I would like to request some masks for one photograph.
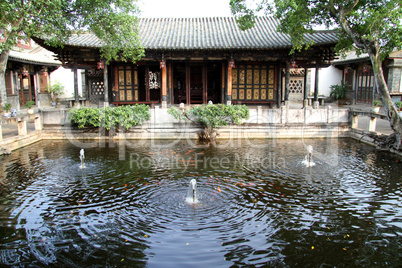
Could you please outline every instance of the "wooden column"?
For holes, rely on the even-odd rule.
[[[161,66],[162,84],[162,90],[161,88],[162,94],[162,108],[167,108],[167,74],[166,61],[163,65],[161,61]]]
[[[74,62],[74,68],[73,66],[74,72],[74,92],[75,102],[75,106],[79,106],[79,100],[78,83],[78,77],[77,73],[78,67],[77,62]]]
[[[108,83],[108,66],[105,60],[104,62],[104,94],[104,107],[108,107],[109,105],[109,88]]]
[[[305,71],[304,78],[304,93],[303,108],[306,108],[308,105],[308,94],[307,83],[307,79],[308,69],[306,68],[304,68],[304,73]]]
[[[285,105],[288,106],[289,104],[289,92],[290,76],[290,61],[288,60],[286,61],[286,65],[285,82]]]
[[[203,103],[206,104],[207,102],[207,86],[208,88],[207,82],[208,84],[207,78],[208,80],[207,75],[207,65],[205,62],[203,65],[202,77],[203,85]]]
[[[40,108],[40,102],[38,98],[38,94],[40,89],[39,73],[37,71],[34,76],[34,86],[35,100],[37,107]]]
[[[146,86],[146,101],[150,101],[150,94],[149,79],[149,66],[146,66],[145,69],[145,76],[146,82],[145,80]]]
[[[190,65],[187,61],[186,66],[186,81],[185,85],[186,89],[186,103],[189,104],[190,104],[190,84],[191,86],[190,81]]]
[[[231,104],[232,96],[232,67],[229,61],[228,67],[227,82],[227,100],[226,104],[229,105]]]
[[[278,61],[277,67],[278,71],[277,76],[277,107],[279,108],[281,106],[282,96],[282,70],[281,61]]]
[[[315,77],[314,92],[313,107],[314,109],[318,109],[319,107],[318,97],[319,91],[319,66],[320,65],[316,64],[315,73]]]

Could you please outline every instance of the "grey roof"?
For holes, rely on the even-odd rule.
[[[349,52],[348,52],[344,55],[342,55],[337,59],[333,61],[333,64],[336,65],[340,65],[349,63],[354,62],[358,62],[370,60],[369,54],[365,53],[357,55],[356,51],[351,51]]]
[[[15,50],[10,50],[9,56],[9,60],[13,60],[19,62],[36,64],[41,65],[54,65],[56,66],[61,65],[61,62],[55,59],[56,55],[40,46],[38,46],[35,48],[30,50],[24,49],[20,49],[19,51]]]
[[[227,49],[274,49],[287,48],[291,47],[290,36],[277,32],[278,20],[272,17],[257,17],[255,26],[251,29],[244,31],[240,30],[237,25],[234,17],[211,17],[209,18],[145,18],[139,19],[140,38],[145,49],[167,50],[214,49],[222,50]],[[102,45],[100,41],[94,34],[82,34],[72,36],[69,41],[68,45],[98,48]],[[313,34],[309,34],[306,36],[308,40],[312,40],[317,44],[335,44],[338,40],[337,34],[333,31],[318,31]]]

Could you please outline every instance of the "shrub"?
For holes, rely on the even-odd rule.
[[[179,109],[175,107],[171,107],[167,112],[172,115],[177,119],[181,120],[182,119],[193,122],[204,129],[199,134],[200,140],[213,140],[214,135],[216,132],[216,128],[224,126],[228,126],[230,124],[242,124],[242,119],[249,119],[249,109],[244,105],[229,105],[219,104],[215,105],[209,104],[207,105],[195,106],[186,111],[183,109]]]
[[[330,88],[331,90],[330,97],[333,97],[335,100],[346,99],[346,96],[348,89],[347,83],[346,83],[342,81],[340,85],[331,85]]]
[[[28,101],[23,105],[29,109],[33,107],[35,105],[35,101],[31,100],[29,101]]]
[[[118,127],[120,126],[128,129],[134,126],[139,125],[146,121],[150,119],[149,106],[145,105],[133,105],[131,106],[110,107],[102,108],[74,108],[69,110],[69,116],[71,124],[77,124],[79,128],[88,127],[90,126],[95,127],[103,127],[109,131],[112,127]]]
[[[379,100],[374,100],[373,105],[375,107],[379,107],[381,105],[381,101]]]
[[[2,108],[5,112],[10,112],[12,105],[9,103],[5,103]]]

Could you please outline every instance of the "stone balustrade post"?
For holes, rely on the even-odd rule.
[[[375,117],[371,117],[370,120],[369,127],[369,131],[371,132],[375,132],[376,128],[376,122],[377,118]]]
[[[18,121],[18,134],[19,136],[23,136],[27,135],[27,124],[26,120],[22,119],[24,118],[19,118]]]

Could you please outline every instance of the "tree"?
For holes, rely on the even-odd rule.
[[[93,33],[102,41],[101,56],[108,60],[119,58],[125,61],[130,60],[135,61],[141,58],[143,53],[138,36],[137,19],[136,15],[139,11],[133,0],[23,0],[0,0],[0,30],[5,31],[0,38],[5,40],[0,43],[0,96],[2,103],[5,103],[7,98],[5,84],[5,73],[10,49],[11,49],[17,44],[19,40],[28,40],[33,37],[39,37],[46,40],[46,44],[57,47],[62,47],[73,33],[81,33],[85,31],[89,31]]]
[[[394,133],[391,138],[393,141],[391,147],[398,149],[402,149],[402,122],[390,96],[388,88],[383,75],[382,62],[389,53],[402,48],[402,0],[285,0],[259,0],[258,8],[249,8],[245,0],[230,0],[232,12],[243,29],[252,28],[256,11],[263,10],[269,14],[274,14],[280,21],[279,30],[290,35],[294,47],[292,52],[311,46],[304,38],[305,34],[313,31],[314,26],[321,25],[338,29],[340,38],[336,49],[341,52],[354,49],[361,53],[368,53],[373,67],[376,88],[380,96]]]

